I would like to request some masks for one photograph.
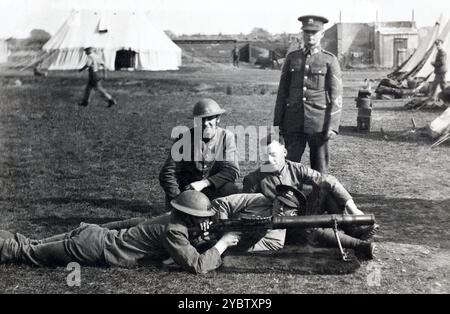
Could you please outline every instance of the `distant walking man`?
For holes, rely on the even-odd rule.
[[[88,68],[88,72],[89,70],[88,82],[86,86],[84,96],[82,102],[78,104],[81,106],[86,106],[89,104],[89,100],[92,89],[97,90],[108,102],[108,108],[116,104],[117,104],[110,94],[104,89],[101,83],[102,78],[98,74],[100,66],[103,68],[103,79],[106,79],[106,67],[104,63],[99,56],[92,52],[92,47],[88,47],[84,49],[84,50],[87,55],[87,63],[78,71],[81,72]]]
[[[337,58],[331,53],[322,49],[320,43],[323,36],[323,25],[329,21],[325,17],[309,15],[298,18],[303,24],[304,49],[295,50],[288,54],[282,70],[274,114],[274,126],[278,126],[285,141],[288,154],[287,159],[296,162],[300,162],[308,142],[310,149],[311,168],[325,174],[329,163],[328,141],[338,133],[342,106],[342,88],[341,71]]]
[[[446,76],[447,68],[446,61],[447,55],[443,48],[443,41],[440,39],[436,39],[435,43],[437,50],[435,61],[430,64],[433,64],[435,77],[431,87],[430,96],[431,100],[437,100],[437,90],[438,84],[443,92],[446,85]]]
[[[232,49],[233,66],[240,68],[239,67],[239,61],[240,53],[238,48],[235,44],[233,51]]]

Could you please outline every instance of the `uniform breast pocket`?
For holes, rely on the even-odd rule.
[[[323,90],[325,87],[325,77],[327,72],[327,68],[325,67],[311,67],[309,77],[310,75],[311,87],[318,90]]]
[[[300,86],[301,82],[302,72],[301,68],[297,67],[291,67],[290,69],[291,87],[293,86],[296,87]]]

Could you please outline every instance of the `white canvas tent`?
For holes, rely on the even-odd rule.
[[[434,67],[430,63],[435,61],[437,50],[435,46],[433,46],[432,51],[432,52],[422,68],[421,69],[415,76],[415,77],[422,78],[428,78],[428,81],[433,81],[434,79],[434,75],[432,74],[434,71]],[[443,40],[443,47],[444,51],[449,52],[450,50],[450,18],[449,20],[440,34],[437,39],[439,39]],[[448,81],[448,76],[447,79]]]
[[[429,124],[430,134],[433,138],[436,138],[445,134],[450,133],[450,108],[447,108],[443,113]]]
[[[432,44],[426,52],[423,57],[415,61],[415,64],[411,63],[412,69],[404,74],[401,79],[415,78],[424,79],[428,81],[434,81],[434,68],[431,63],[435,61],[437,50],[434,44],[435,39],[443,39],[443,47],[446,52],[450,52],[450,20],[449,20],[436,38],[431,42]]]
[[[119,12],[105,11],[98,12],[92,11],[72,11],[70,16],[52,38],[44,45],[43,50],[48,54],[41,66],[50,70],[69,70],[82,68],[86,61],[86,56],[82,48],[93,47],[105,61],[109,71],[118,68],[133,68],[137,70],[153,71],[162,70],[177,70],[181,64],[181,50],[164,32],[153,25],[147,15],[142,12],[118,11]]]

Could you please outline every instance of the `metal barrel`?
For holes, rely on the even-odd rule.
[[[336,222],[338,227],[352,226],[371,225],[375,224],[375,218],[373,214],[366,214],[364,215],[320,215],[298,216],[277,216],[273,217],[273,228],[279,229],[290,228],[330,228],[334,227]]]

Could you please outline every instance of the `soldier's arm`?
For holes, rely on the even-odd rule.
[[[81,72],[88,68],[92,65],[92,61],[91,57],[88,56],[86,63],[83,67],[78,70],[80,72]]]
[[[352,201],[352,197],[349,193],[344,187],[334,176],[328,175],[324,175],[323,178],[322,184],[330,191],[340,206],[345,206],[351,199]]]
[[[239,165],[236,145],[235,141],[234,134],[226,132],[222,140],[223,142],[223,155],[220,148],[218,154],[219,154],[218,159],[221,159],[215,161],[214,166],[217,170],[216,173],[208,177],[208,179],[214,186],[217,189],[221,187],[225,184],[229,182],[234,182],[238,179],[239,175]]]
[[[293,171],[295,173],[294,176],[295,180],[299,183],[303,183],[309,185],[317,187],[319,187],[322,180],[322,174],[319,172],[315,170],[300,163],[292,163]]]
[[[330,175],[324,175],[317,171],[300,164],[295,166],[296,173],[299,179],[303,181],[303,183],[314,186],[318,188],[323,189],[330,192],[335,198],[339,205],[345,206],[348,201],[352,199],[351,195],[335,177]]]
[[[260,192],[260,182],[254,178],[255,174],[253,173],[251,173],[244,177],[243,182],[243,193],[256,193]]]
[[[436,68],[440,67],[441,66],[441,62],[439,54],[437,54],[434,61],[431,62],[431,65]]]
[[[447,63],[447,53],[444,51],[442,51],[442,55],[441,62],[442,66],[445,67]]]
[[[180,192],[180,188],[177,181],[177,173],[178,163],[173,159],[170,151],[166,160],[160,172],[159,177],[159,181],[161,186],[165,192],[169,200],[175,198]]]
[[[85,65],[77,71],[81,72],[88,68],[89,67],[86,63]]]
[[[213,247],[201,254],[197,250],[189,241],[187,230],[169,225],[162,239],[163,245],[173,260],[179,265],[188,271],[197,274],[202,273],[206,273],[217,268],[221,265],[221,252],[215,247]]]
[[[97,61],[98,65],[102,67],[102,71],[104,79],[108,78],[107,77],[107,68],[104,61],[103,60],[103,59],[98,56],[97,59]]]
[[[274,113],[274,118],[273,125],[276,126],[281,127],[284,115],[284,112],[287,101],[287,98],[289,94],[290,78],[289,67],[290,69],[290,60],[289,55],[285,58],[285,62],[282,68],[280,79]],[[283,134],[284,132],[280,128],[280,132]]]
[[[332,59],[328,66],[326,81],[326,90],[328,98],[328,106],[327,115],[325,123],[325,130],[328,134],[330,130],[338,134],[340,122],[342,110],[343,100],[343,95],[342,76],[338,60],[334,55]]]

